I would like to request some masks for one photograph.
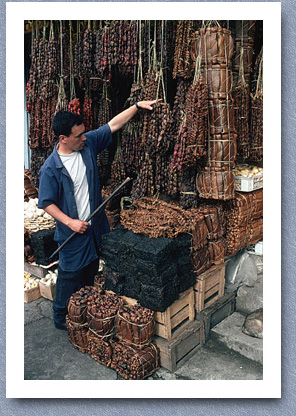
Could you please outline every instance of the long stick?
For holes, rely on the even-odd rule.
[[[114,197],[117,192],[123,187],[132,179],[128,177],[125,180],[109,197],[107,197],[105,201],[91,213],[85,221],[87,222],[91,220],[93,217],[95,215],[105,206],[110,199]],[[50,259],[52,259],[77,233],[77,232],[74,231],[58,248],[49,258]]]

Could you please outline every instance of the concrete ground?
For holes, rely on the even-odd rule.
[[[96,379],[111,380],[121,379],[114,370],[99,364],[88,355],[80,352],[72,347],[68,339],[67,332],[56,329],[53,324],[52,317],[52,302],[43,298],[40,298],[28,304],[24,304],[25,310],[25,351],[24,374],[25,380],[92,380]],[[262,379],[263,375],[262,365],[246,358],[237,353],[226,348],[222,345],[216,344],[211,339],[208,343],[178,369],[173,374],[161,367],[149,380],[178,380],[182,379],[197,380],[255,380]]]

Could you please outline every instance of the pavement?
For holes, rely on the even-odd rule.
[[[25,346],[24,379],[29,380],[113,380],[122,379],[115,371],[96,362],[86,353],[84,354],[73,348],[69,341],[67,332],[55,328],[52,319],[52,302],[44,298],[40,298],[32,302],[24,304],[25,312],[24,316],[25,332],[24,338]],[[187,361],[173,373],[162,367],[148,379],[153,380],[259,380],[263,378],[263,368],[261,364],[238,353],[239,349],[233,350],[229,338],[225,344],[219,337],[215,342],[212,338]],[[226,326],[223,320],[218,326],[222,324]],[[251,342],[253,337],[249,337]]]

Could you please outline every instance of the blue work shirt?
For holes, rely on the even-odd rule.
[[[38,207],[43,209],[49,205],[54,204],[65,214],[74,219],[79,219],[74,194],[74,184],[68,172],[62,162],[57,151],[57,144],[56,142],[53,152],[46,160],[40,171],[39,191],[38,200]],[[76,271],[86,266],[98,257],[96,250],[94,237],[99,248],[101,245],[101,235],[109,232],[110,229],[106,215],[104,210],[92,217],[91,224],[84,234],[76,234],[64,248],[59,253],[59,265],[62,270],[67,271]],[[85,133],[86,140],[83,149],[80,151],[85,165],[89,191],[90,212],[93,212],[103,201],[101,194],[99,180],[97,162],[97,155],[112,143],[112,136],[110,128],[107,124],[95,130]],[[56,228],[54,238],[60,246],[73,232],[71,229],[56,219]]]

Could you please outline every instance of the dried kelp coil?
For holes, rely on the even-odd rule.
[[[258,66],[258,76],[256,84],[256,90],[254,96],[252,94],[251,104],[250,127],[251,146],[250,151],[250,159],[254,161],[258,162],[263,160],[263,58],[262,53],[263,53],[262,49],[256,61],[255,65]]]
[[[68,336],[69,340],[73,347],[77,349],[81,352],[83,353],[87,352],[88,348],[88,344],[87,337],[88,328],[86,326],[82,326],[72,321],[69,317],[69,315],[66,315],[66,321]]]
[[[206,143],[208,128],[208,89],[204,79],[200,78],[197,82],[192,84],[186,95],[186,104],[185,108],[187,132],[186,135],[186,147],[183,165],[191,166],[195,164],[198,159],[206,154]]]
[[[248,193],[236,192],[235,197],[231,203],[231,208],[227,218],[231,217],[236,218],[236,222],[240,222],[241,225],[245,225],[249,219],[253,219],[263,217],[263,190],[262,189]]]
[[[173,78],[181,77],[184,78],[189,78],[192,74],[193,70],[192,65],[190,58],[190,43],[192,35],[193,29],[193,21],[187,20],[179,20],[177,28],[175,44],[174,63],[173,74]]]
[[[208,101],[209,111],[209,130],[211,135],[223,134],[228,133],[236,133],[234,111],[234,100],[232,99],[220,100],[217,99]]]
[[[231,93],[233,86],[233,77],[232,72],[226,64],[221,64],[219,65],[208,65],[202,68],[201,72],[205,80],[208,87],[209,95],[209,99],[224,99],[228,98]]]
[[[153,198],[144,197],[134,202],[134,209],[125,210],[121,212],[121,224],[126,228],[130,229],[135,233],[143,233],[153,238],[161,237],[174,238],[179,234],[188,232],[190,230],[191,220],[190,216],[188,213],[175,203],[168,203],[164,201]]]
[[[106,210],[111,211],[115,210],[120,208],[120,202],[121,198],[124,194],[124,192],[122,191],[120,191],[113,197],[109,200],[105,206]],[[116,184],[112,183],[111,184],[105,187],[103,187],[101,192],[103,200],[105,200],[114,192],[116,188]]]
[[[211,199],[226,200],[233,199],[235,195],[235,187],[234,176],[231,170],[219,170],[214,168],[210,168],[206,167],[202,172],[197,175],[197,184],[196,184],[199,194],[201,198]]]
[[[118,311],[115,322],[116,330],[116,336],[123,345],[134,347],[141,350],[151,343],[154,335],[155,325],[154,312],[137,304],[134,305],[121,307]]]
[[[85,74],[89,77],[93,74],[94,62],[93,63],[94,58],[95,42],[95,35],[90,28],[87,28],[84,32],[82,37],[83,41],[83,69]]]
[[[202,273],[206,270],[211,267],[210,254],[208,249],[206,245],[200,249],[196,250],[193,250],[191,254],[191,264],[192,268],[196,275],[198,275]]]
[[[226,217],[224,208],[220,202],[220,204],[216,203],[215,205],[203,204],[199,207],[199,211],[203,214],[208,231],[208,236],[207,236],[209,240],[216,240],[220,239],[225,235],[226,231]]]
[[[190,168],[188,169],[183,169],[181,173],[180,196],[180,206],[184,209],[192,208],[196,208],[198,203],[198,199],[197,195],[196,184],[195,177],[196,179],[196,169]]]
[[[216,135],[210,136],[208,140],[208,151],[207,166],[211,168],[215,167],[219,169],[224,168],[233,169],[235,166],[237,151],[237,147],[236,140],[237,136],[236,134],[228,133],[229,134]]]
[[[123,300],[117,296],[113,294],[107,293],[98,293],[88,298],[87,306],[86,319],[88,324],[89,330],[93,332],[97,337],[104,339],[108,339],[113,335],[114,331],[114,325],[115,317],[119,308],[123,305]]]
[[[86,322],[87,304],[89,297],[102,292],[91,286],[85,286],[78,291],[73,294],[70,298],[67,306],[69,318],[74,323],[82,325],[87,323]]]
[[[73,98],[69,103],[68,107],[68,111],[75,113],[79,115],[80,113],[80,102],[79,98]]]
[[[106,210],[105,211],[108,221],[111,230],[113,230],[120,222],[120,209],[116,209],[112,211]]]
[[[239,250],[253,244],[263,238],[263,191],[261,190],[249,193],[236,193],[235,198],[231,204],[227,218],[227,231],[226,235],[227,245],[227,255],[233,255]]]
[[[90,356],[99,363],[104,365],[108,367],[111,365],[112,359],[112,340],[108,341],[98,338],[95,334],[90,331],[88,331],[87,336],[88,347],[88,351],[87,351]]]
[[[104,288],[105,281],[105,277],[104,272],[99,272],[97,273],[99,274],[95,275],[94,282],[94,287],[98,289],[103,290]]]
[[[250,151],[250,158],[252,161],[259,162],[263,160],[263,96],[259,96],[251,99],[251,105],[250,128],[250,136],[251,140]]]
[[[238,72],[239,71],[242,64],[243,63],[244,72],[244,76],[247,80],[249,77],[252,71],[252,66],[254,51],[253,46],[253,42],[251,42],[249,37],[247,40],[243,40],[238,38],[235,42],[235,46],[236,52],[234,59],[234,61],[233,70]]]
[[[152,374],[159,369],[159,351],[157,346],[153,343],[146,347],[142,350],[138,350],[134,348],[126,346],[118,342],[113,344],[113,351],[111,367],[113,369],[121,376],[125,379],[130,380],[142,380],[148,377]]]
[[[191,216],[191,224],[189,229],[192,236],[192,248],[194,249],[198,249],[202,247],[207,243],[208,229],[205,222],[204,215],[200,212],[198,208],[192,208],[194,209],[189,209],[187,212],[188,216]]]
[[[85,127],[86,131],[88,131],[92,130],[93,123],[92,116],[92,99],[88,97],[85,97],[83,104],[83,123]]]
[[[227,250],[227,246],[226,239],[222,238],[222,239],[214,241],[209,241],[208,245],[207,246],[209,253],[209,257],[211,264],[217,265],[225,263],[224,262]]]
[[[248,244],[249,246],[254,244],[261,240],[263,237],[263,218],[257,218],[259,219],[254,219],[252,222],[251,232],[250,233],[249,240]]]
[[[234,255],[238,251],[242,249],[250,246],[261,240],[263,237],[263,218],[257,218],[259,219],[249,220],[248,225],[241,226],[230,224],[228,228],[226,236],[227,244],[227,255]]]
[[[137,179],[133,184],[131,195],[132,199],[136,200],[147,195],[150,196],[154,195],[155,188],[154,179],[154,169],[152,161],[148,153],[146,151],[142,160],[141,166],[142,166]]]
[[[225,28],[219,26],[214,27],[203,27],[193,35],[191,43],[191,47],[190,51],[191,57],[193,62],[195,62],[198,55],[201,55],[203,63],[214,64],[225,63],[229,63],[233,55],[234,51],[234,44],[233,39],[231,35],[231,31]]]
[[[250,149],[249,119],[250,104],[250,96],[249,87],[240,83],[233,91],[234,105],[234,117],[236,129],[238,136],[237,147],[238,145],[238,153],[243,159],[247,159],[249,157]]]

